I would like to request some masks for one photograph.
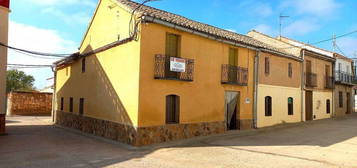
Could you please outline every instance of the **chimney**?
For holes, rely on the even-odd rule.
[[[0,0],[0,6],[7,8],[9,8],[10,4],[10,0]]]

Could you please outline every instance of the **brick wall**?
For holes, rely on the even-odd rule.
[[[52,105],[52,93],[27,92],[12,92],[8,94],[7,113],[7,115],[51,115]]]

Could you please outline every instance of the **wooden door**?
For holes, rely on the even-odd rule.
[[[313,95],[312,91],[306,91],[305,96],[305,105],[306,121],[314,120],[313,119]]]
[[[346,114],[351,114],[351,102],[350,93],[347,93],[346,96],[347,96],[346,99],[347,103],[346,101],[347,105],[346,103],[346,110],[347,108]]]
[[[225,102],[226,100],[225,107],[225,112],[226,124],[227,130],[234,130],[239,129],[239,123],[236,121],[239,120],[239,92],[231,92],[229,91],[225,93]]]

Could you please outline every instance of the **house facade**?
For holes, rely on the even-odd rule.
[[[303,62],[300,67],[301,82],[299,86],[295,81],[295,89],[298,85],[300,89],[300,107],[298,112],[300,115],[300,121],[305,121],[328,118],[333,114],[333,88],[334,84],[333,77],[333,68],[335,59],[331,53],[308,45],[297,41],[282,37],[274,38],[256,31],[251,31],[247,35],[265,43],[292,54]],[[273,118],[265,117],[263,122],[272,122],[271,125],[281,122],[286,122],[288,118],[282,119],[281,114],[275,122]],[[279,87],[280,93],[286,93],[285,88]],[[286,67],[282,66],[280,72],[286,71]],[[278,102],[292,102],[290,101],[279,100]],[[297,122],[299,120],[295,118],[293,121]],[[285,103],[279,106],[286,106]],[[290,80],[284,80],[284,82],[288,82]],[[295,90],[295,94],[297,94],[298,90]],[[260,94],[259,89],[257,94]],[[293,100],[292,97],[288,100]],[[258,101],[262,103],[262,100]],[[262,111],[260,113],[265,114]]]
[[[256,89],[254,82],[257,76],[257,62],[261,54],[273,57],[280,56],[285,60],[289,55],[272,47],[247,36],[241,35],[201,23],[170,13],[146,6],[137,8],[139,4],[126,0],[101,0],[82,43],[79,52],[70,57],[55,63],[56,67],[55,78],[55,122],[60,125],[81,130],[85,132],[138,146],[199,136],[222,133],[229,130],[250,129],[254,127],[256,117],[254,113],[257,103],[254,98]],[[299,59],[294,58],[294,66],[298,66]]]
[[[7,56],[7,48],[2,46],[0,46],[0,135],[5,133],[5,119],[6,109],[5,105],[6,99],[6,76]],[[0,21],[1,19],[0,26],[0,42],[3,44],[7,45],[8,41],[8,33],[9,13],[10,13],[9,6],[9,0],[0,0]]]
[[[333,72],[335,60],[333,53],[319,48],[314,47],[310,45],[297,41],[284,37],[277,37],[281,40],[294,46],[302,49],[301,53],[304,60],[304,66],[303,70],[305,78],[304,92],[305,110],[305,120],[308,121],[317,119],[321,119],[330,118],[334,112],[333,100],[334,88],[334,83]]]
[[[352,113],[354,109],[354,89],[355,78],[353,60],[346,57],[340,54],[335,53],[334,56],[336,59],[335,70],[335,88],[334,95],[335,101],[334,105],[335,107],[335,111],[334,116],[344,116],[347,114],[352,114]]]

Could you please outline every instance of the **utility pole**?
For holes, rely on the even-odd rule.
[[[280,12],[279,19],[279,38],[281,41],[282,31],[282,22],[284,18],[288,18],[289,16],[284,15],[281,13]]]

